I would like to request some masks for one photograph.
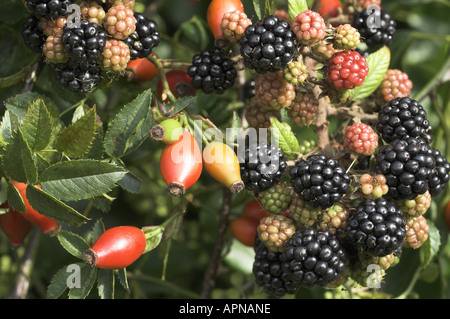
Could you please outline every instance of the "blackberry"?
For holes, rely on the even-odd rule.
[[[281,253],[270,251],[264,243],[256,236],[254,248],[255,255],[252,267],[252,272],[254,276],[256,285],[261,288],[266,294],[273,295],[280,297],[284,296],[287,294],[296,294],[300,285],[293,282],[283,271],[281,265]]]
[[[289,21],[281,20],[276,15],[270,15],[246,28],[243,36],[240,41],[240,52],[244,60],[244,64],[246,68],[253,69],[258,73],[275,72],[281,70],[296,57],[296,40],[294,32],[290,28]]]
[[[292,218],[297,222],[303,225],[307,226],[311,226],[315,225],[320,217],[321,217],[322,211],[320,208],[312,207],[302,200],[299,196],[295,194],[292,198],[291,204],[289,208],[289,213]]]
[[[70,28],[68,25],[64,26],[61,39],[64,50],[68,55],[81,64],[88,64],[97,62],[105,47],[107,36],[106,32],[97,24],[83,19],[80,23],[79,27]]]
[[[272,214],[268,216],[261,218],[258,223],[257,232],[259,239],[267,246],[270,251],[278,252],[282,252],[284,250],[286,243],[289,239],[296,231],[296,227],[293,220],[285,215],[279,214]]]
[[[406,235],[406,221],[400,208],[390,201],[384,198],[379,198],[374,200],[370,199],[366,199],[359,203],[357,207],[350,214],[346,230],[346,238],[359,252],[363,252],[373,256],[385,256],[392,253],[401,246]]]
[[[330,208],[323,212],[319,218],[318,225],[321,229],[329,231],[331,234],[335,234],[339,238],[345,237],[345,228],[346,228],[350,211],[344,206],[338,203],[334,205]]]
[[[272,109],[279,110],[282,108],[289,108],[293,101],[296,95],[295,88],[293,84],[286,81],[284,75],[283,71],[279,71],[275,72],[270,72],[258,75],[255,80],[255,96],[258,102],[262,107]]]
[[[288,167],[283,154],[276,146],[264,143],[254,143],[244,149],[244,154],[238,154],[240,166],[241,177],[247,189],[258,193],[267,190],[280,181],[283,174]]]
[[[81,65],[76,61],[69,59],[69,61],[65,63],[61,63],[53,64],[53,68],[55,72],[56,78],[62,86],[67,88],[72,91],[76,92],[87,93],[89,92],[100,83],[101,79],[102,79],[101,70],[98,64]]]
[[[42,53],[41,49],[45,41],[45,37],[43,32],[40,26],[40,20],[31,14],[24,22],[22,26],[22,36],[25,46],[29,48],[32,51],[36,53]]]
[[[425,217],[421,215],[421,216],[406,219],[406,232],[405,245],[414,249],[416,249],[422,246],[424,242],[428,239],[429,235],[429,226]]]
[[[54,20],[61,16],[66,16],[68,12],[67,11],[67,7],[71,4],[75,3],[77,0],[26,0],[25,3],[30,12],[39,19],[44,17],[50,19]]]
[[[396,203],[404,213],[405,218],[412,218],[420,216],[426,213],[426,211],[430,208],[432,200],[431,195],[429,191],[428,191],[421,195],[418,195],[415,199],[411,200],[407,200],[397,201]]]
[[[187,70],[188,74],[192,79],[191,83],[194,88],[203,90],[204,93],[208,94],[212,93],[223,94],[227,89],[231,88],[234,84],[237,74],[234,63],[232,60],[225,56],[224,51],[216,47],[212,50],[207,50],[195,55],[192,59],[192,65],[189,66]]]
[[[383,140],[388,143],[400,138],[411,137],[420,138],[424,140],[428,143],[432,143],[432,129],[425,110],[419,102],[408,97],[401,97],[390,100],[388,104],[383,107],[378,114],[378,121],[376,125],[376,129],[380,134]]]
[[[309,288],[316,286],[325,286],[333,282],[341,276],[345,271],[347,258],[344,250],[340,242],[336,236],[324,230],[317,230],[312,228],[300,229],[290,237],[282,254],[282,269],[287,275],[290,280],[302,286]]]
[[[148,57],[152,52],[154,48],[160,44],[160,35],[156,21],[153,20],[146,17],[142,14],[134,11],[134,15],[136,22],[136,28],[134,32],[123,40],[130,47],[130,54],[131,60]]]
[[[113,5],[107,12],[104,20],[103,25],[108,34],[115,39],[119,40],[123,40],[133,33],[136,29],[136,21],[133,10],[123,5]]]
[[[450,179],[450,164],[446,158],[441,154],[439,150],[435,149],[432,152],[436,162],[434,173],[429,183],[430,191],[431,196],[436,196],[442,192],[446,186]]]
[[[329,158],[323,154],[313,154],[304,159],[297,161],[294,166],[290,168],[289,173],[294,190],[299,196],[311,206],[316,207],[327,208],[340,201],[343,196],[348,192],[350,185],[350,177],[340,165],[337,159]]]
[[[357,29],[360,34],[362,41],[370,48],[382,45],[390,45],[396,30],[396,21],[390,16],[388,12],[383,9],[375,8],[368,8],[358,12],[355,12],[352,24],[353,27]]]
[[[317,43],[324,39],[326,35],[326,24],[323,17],[317,12],[309,10],[305,10],[294,17],[291,24],[291,28],[296,36],[298,41],[304,45],[312,45]]]
[[[413,199],[429,190],[430,186],[429,182],[432,181],[435,172],[436,162],[430,146],[426,143],[419,139],[410,137],[403,139],[399,139],[381,147],[378,152],[375,159],[375,173],[382,174],[386,177],[386,183],[389,188],[387,197],[395,200],[400,199]]]
[[[46,58],[46,62],[49,63],[63,63],[67,61],[69,57],[68,56],[63,47],[61,35],[57,36],[48,36],[42,48],[43,53]]]

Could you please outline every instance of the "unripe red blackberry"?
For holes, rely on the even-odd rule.
[[[378,146],[378,134],[373,130],[371,126],[360,122],[356,122],[346,127],[344,138],[344,146],[349,152],[353,152],[358,155],[368,156],[373,154]]]
[[[43,32],[46,36],[57,36],[62,34],[63,33],[63,29],[67,22],[67,18],[65,16],[61,16],[54,20],[45,18],[40,19],[40,27],[42,28]]]
[[[296,194],[292,196],[292,200],[289,209],[290,216],[297,222],[305,226],[314,226],[319,219],[322,213],[322,209],[310,206],[297,195]]]
[[[429,226],[425,217],[421,215],[421,216],[406,219],[406,233],[405,244],[410,247],[416,249],[422,246],[424,242],[428,239],[429,233]]]
[[[335,28],[334,34],[333,41],[333,45],[336,49],[349,50],[347,49],[354,50],[357,48],[360,43],[360,35],[357,29],[353,28],[350,24],[342,24]]]
[[[220,27],[222,31],[224,37],[232,43],[238,43],[242,37],[247,27],[252,24],[252,20],[247,17],[246,13],[239,10],[234,11],[226,12],[223,17]]]
[[[306,65],[300,61],[291,61],[283,70],[284,76],[286,81],[296,86],[303,83],[308,77],[308,71]]]
[[[267,246],[270,251],[277,252],[281,252],[284,250],[287,240],[295,233],[296,229],[295,225],[291,219],[281,214],[271,215],[260,219],[257,230],[258,238]]]
[[[408,97],[412,89],[413,85],[412,81],[408,77],[407,73],[401,71],[397,69],[390,69],[386,72],[378,90],[382,96],[384,101],[387,102],[395,98]]]
[[[234,62],[226,56],[225,52],[217,47],[211,50],[205,50],[193,56],[192,60],[192,64],[188,67],[187,72],[192,79],[191,83],[194,88],[201,89],[204,93],[209,94],[211,93],[222,94],[228,89],[233,86],[237,75]]]
[[[330,59],[328,67],[327,80],[333,88],[340,91],[347,90],[362,85],[369,71],[366,61],[357,51],[349,50],[335,53]]]
[[[292,103],[294,99],[296,94],[294,85],[285,81],[282,70],[277,72],[270,72],[259,75],[255,80],[255,95],[259,104],[263,107],[270,109],[274,109],[278,110],[282,108],[288,108]]]
[[[378,112],[378,121],[376,125],[376,129],[380,133],[383,140],[388,143],[400,138],[405,138],[409,137],[420,138],[428,143],[432,143],[432,129],[425,110],[419,102],[408,97],[394,98]]]
[[[55,36],[51,36],[47,37],[46,41],[43,46],[42,49],[43,53],[46,58],[46,62],[49,63],[62,63],[66,62],[69,58],[68,54],[65,52],[63,42],[62,44],[62,39],[61,35],[57,35]]]
[[[136,23],[136,27],[134,32],[124,39],[124,42],[130,47],[130,51],[131,61],[139,58],[146,58],[152,53],[154,48],[160,44],[160,33],[156,21],[148,18],[142,14],[134,11],[134,16]]]
[[[270,118],[273,117],[277,118],[280,122],[281,118],[281,113],[279,110],[267,109],[260,106],[257,101],[255,97],[253,97],[245,104],[244,108],[245,114],[245,118],[251,127],[256,129],[263,128],[269,128],[271,125]]]
[[[380,174],[373,176],[367,173],[361,176],[359,180],[361,192],[362,192],[365,198],[374,199],[380,198],[385,195],[386,195],[389,189],[388,185],[386,183],[386,178],[384,175]]]
[[[136,21],[133,10],[122,5],[112,7],[108,10],[103,24],[108,34],[112,36],[115,40],[123,40],[129,36],[135,31],[136,27]]]
[[[414,199],[410,200],[405,200],[397,201],[397,204],[407,218],[417,217],[426,213],[426,212],[431,205],[432,200],[431,195],[429,191],[428,191],[423,194],[419,195]]]
[[[280,183],[273,186],[267,190],[262,193],[260,199],[261,203],[266,211],[268,211],[273,214],[279,214],[287,210],[292,202],[293,192],[292,187],[291,187],[285,183]]]
[[[41,49],[45,42],[45,36],[39,24],[40,20],[31,14],[23,23],[22,26],[22,33],[21,31],[22,36],[25,46],[33,52],[38,53],[42,53]]]
[[[325,286],[335,281],[345,272],[347,257],[345,252],[340,242],[336,236],[327,231],[310,228],[298,230],[290,237],[282,254],[282,269],[292,281],[296,282],[300,285],[309,288],[316,286]]]
[[[61,16],[66,16],[68,12],[67,11],[67,7],[71,4],[75,3],[77,0],[26,0],[25,3],[27,8],[33,15],[39,19],[44,17],[50,19],[56,19]]]
[[[329,231],[331,234],[335,234],[339,238],[343,238],[345,235],[345,229],[347,225],[350,212],[343,204],[337,203],[322,213],[319,218],[318,223],[318,228]]]
[[[111,39],[106,41],[105,47],[102,53],[102,58],[101,56],[102,64],[103,68],[108,71],[116,72],[120,72],[125,70],[130,59],[130,51],[128,46],[122,41],[114,39]]]
[[[243,58],[245,67],[249,69],[253,69],[258,73],[275,72],[281,70],[296,57],[297,49],[295,36],[289,25],[288,21],[280,20],[276,15],[270,15],[247,27],[240,41],[240,53]]]
[[[84,0],[79,3],[80,7],[80,12],[82,19],[86,19],[90,22],[95,23],[99,25],[103,25],[103,23],[106,17],[106,13],[104,9],[100,4],[95,1],[91,0]]]
[[[325,37],[326,33],[326,25],[324,20],[322,16],[317,12],[306,10],[295,16],[291,24],[291,27],[296,37],[299,42],[305,45],[311,45],[316,43],[320,41]]]
[[[327,208],[340,201],[348,192],[350,185],[350,178],[346,171],[342,168],[336,159],[330,158],[323,154],[319,153],[309,156],[296,162],[294,166],[289,169],[289,173],[294,190],[299,196],[311,206],[316,207]]]
[[[319,102],[317,98],[313,94],[309,93],[296,93],[296,96],[293,102],[288,109],[288,116],[296,125],[301,126],[308,126],[314,123],[315,119],[317,118]]]

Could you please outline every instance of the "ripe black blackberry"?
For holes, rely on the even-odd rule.
[[[282,269],[287,275],[290,280],[302,286],[309,288],[316,286],[325,286],[331,283],[340,277],[344,272],[346,268],[346,253],[337,237],[325,230],[317,230],[313,228],[300,229],[290,237],[282,254]]]
[[[232,60],[226,57],[224,51],[223,51],[217,47],[211,50],[207,50],[195,55],[192,59],[192,65],[188,67],[187,72],[192,79],[191,83],[194,88],[203,90],[203,92],[207,94],[211,93],[222,94],[228,89],[232,87],[234,84],[237,73],[234,63]]]
[[[352,26],[357,29],[360,34],[362,42],[363,40],[369,48],[376,47],[382,45],[388,45],[391,43],[396,30],[396,21],[390,16],[388,12],[383,9],[374,8],[374,9],[367,8],[355,13],[353,19]]]
[[[258,73],[274,72],[282,70],[290,62],[295,58],[297,46],[296,41],[296,37],[294,33],[290,28],[289,22],[281,19],[274,15],[270,15],[259,21],[247,27],[243,36],[240,41],[240,51],[244,60],[244,64],[248,69],[253,69]]]
[[[433,177],[435,172],[436,162],[429,144],[417,138],[410,137],[402,139],[399,139],[381,147],[376,155],[375,164],[375,173],[386,176],[386,183],[389,188],[388,192],[385,196],[392,199],[413,199],[431,189],[429,184]]]
[[[329,158],[323,154],[313,154],[306,159],[302,159],[296,162],[294,166],[290,168],[289,173],[294,190],[301,198],[311,206],[318,207],[327,208],[340,201],[343,196],[348,192],[350,185],[350,177],[340,165],[336,159]]]
[[[155,21],[144,16],[142,13],[134,12],[134,16],[136,21],[136,28],[134,32],[123,40],[129,46],[130,50],[130,56],[131,60],[148,57],[152,52],[154,48],[160,44],[160,35],[156,21]]]
[[[287,276],[283,271],[281,265],[281,252],[272,252],[267,247],[257,236],[256,238],[254,248],[255,255],[252,270],[255,280],[256,285],[262,288],[265,293],[281,297],[287,294],[295,294],[298,290],[299,285],[295,283],[290,279]]]
[[[379,198],[375,200],[369,199],[363,200],[350,214],[346,230],[346,237],[349,243],[356,248],[359,252],[363,252],[373,256],[379,257],[388,255],[400,248],[406,235],[406,222],[401,209],[390,201],[384,198]]]
[[[67,11],[67,7],[71,4],[75,3],[78,0],[26,0],[25,3],[30,12],[39,19],[44,17],[50,19],[54,20],[61,16],[66,16],[68,12]]]
[[[78,62],[70,58],[69,61],[65,63],[52,64],[53,68],[55,72],[56,78],[62,86],[67,88],[72,91],[76,92],[87,93],[89,92],[101,82],[102,76],[100,66],[97,64],[80,65]]]
[[[441,154],[439,150],[434,149],[432,153],[435,159],[436,163],[433,176],[429,182],[429,189],[431,196],[436,196],[442,192],[446,186],[450,179],[450,164],[446,158]]]
[[[70,28],[67,24],[63,29],[63,33],[61,38],[64,50],[67,54],[80,64],[84,64],[84,65],[97,62],[106,45],[107,35],[103,28],[97,24],[86,20],[81,20],[79,27]]]
[[[32,51],[36,53],[42,53],[41,49],[45,41],[45,37],[43,31],[40,27],[40,20],[31,14],[24,22],[22,26],[22,36],[25,46],[29,48]]]
[[[273,145],[262,143],[259,144],[255,143],[245,148],[244,154],[238,154],[240,166],[241,177],[247,189],[258,193],[267,190],[280,181],[282,176],[286,169],[287,165],[283,153],[278,148]]]
[[[383,140],[388,143],[400,138],[411,137],[420,138],[428,143],[432,143],[432,128],[427,117],[427,114],[425,110],[419,102],[408,97],[400,97],[391,100],[388,104],[384,106],[378,114],[378,121],[376,125],[376,129],[380,133]]]

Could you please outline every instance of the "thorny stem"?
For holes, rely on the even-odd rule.
[[[218,268],[220,263],[223,246],[225,239],[231,207],[231,193],[228,189],[224,189],[223,194],[223,199],[222,208],[220,212],[220,216],[219,227],[217,235],[216,241],[211,259],[205,274],[202,287],[202,291],[200,297],[202,299],[209,299],[211,292],[215,285],[215,278],[217,274]]]

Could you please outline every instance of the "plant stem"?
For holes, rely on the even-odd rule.
[[[177,100],[173,94],[170,89],[164,69],[164,67],[160,59],[154,57],[154,56],[150,55],[146,58],[155,65],[158,69],[160,76],[163,88],[162,96],[162,100],[165,101],[167,97],[171,100],[173,101]]]
[[[224,189],[223,194],[223,200],[222,207],[220,212],[220,216],[218,233],[215,244],[211,259],[205,274],[202,291],[200,297],[202,299],[206,299],[210,298],[211,292],[215,285],[215,277],[216,277],[221,258],[221,255],[225,239],[225,237],[228,225],[229,216],[231,209],[231,193],[228,189]]]

